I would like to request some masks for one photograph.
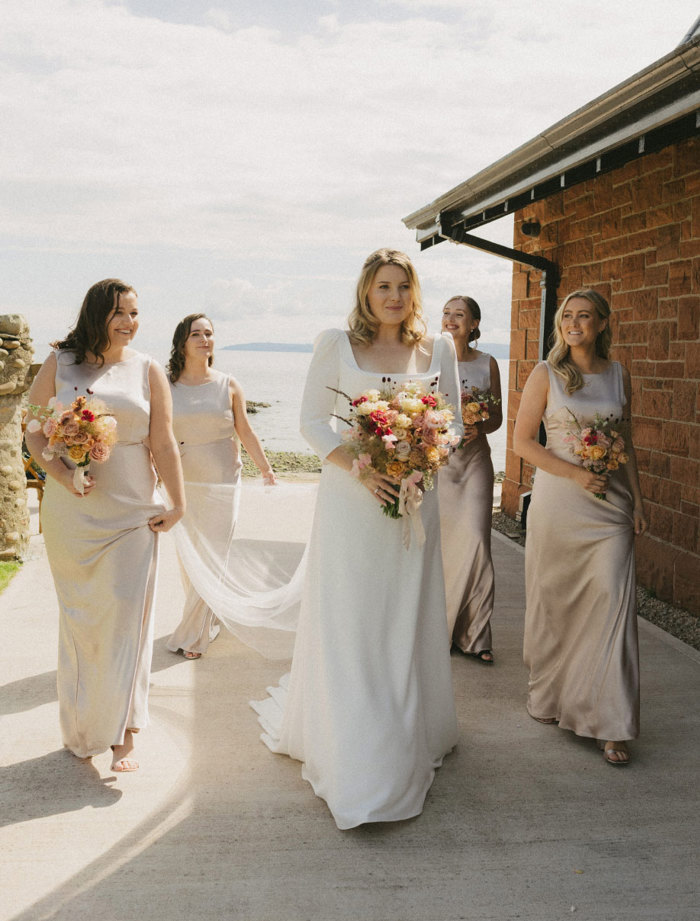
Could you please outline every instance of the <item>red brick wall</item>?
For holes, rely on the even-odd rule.
[[[637,542],[639,581],[662,597],[700,614],[700,565],[698,524],[700,508],[700,337],[700,142],[694,139],[675,144],[526,208],[515,215],[515,248],[541,254],[560,265],[559,299],[578,287],[591,286],[606,295],[612,306],[613,357],[626,366],[632,375],[634,437],[650,529],[649,535]],[[515,264],[513,282],[506,475],[503,487],[503,508],[511,515],[518,510],[518,496],[529,488],[532,470],[512,453],[512,432],[523,386],[538,357],[540,307],[540,272]],[[539,219],[543,229],[538,238],[526,238],[518,230],[523,220]]]

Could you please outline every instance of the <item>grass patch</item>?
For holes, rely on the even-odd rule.
[[[266,455],[276,474],[321,474],[321,462],[318,456],[299,452],[281,452],[265,450]],[[260,475],[258,469],[242,447],[241,454],[243,465],[243,477],[256,477]]]
[[[20,561],[0,561],[0,593],[2,593],[22,565]]]

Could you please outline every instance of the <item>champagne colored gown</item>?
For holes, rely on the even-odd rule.
[[[188,560],[177,537],[185,530],[193,546],[200,549],[205,538],[214,549],[223,569],[234,531],[237,513],[242,465],[235,431],[228,375],[212,369],[214,380],[193,387],[180,383],[170,384],[173,401],[173,429],[180,452],[186,489],[187,512],[175,531],[186,598],[181,621],[167,643],[167,648],[175,653],[180,649],[203,654],[220,630],[213,610],[200,596],[192,584],[182,559]],[[215,487],[209,490],[204,484],[210,484]]]
[[[530,670],[527,710],[536,718],[557,719],[560,728],[572,730],[579,736],[620,741],[636,738],[639,731],[639,675],[635,577],[633,500],[622,468],[612,474],[605,502],[572,481],[537,469],[528,516],[526,550],[526,584],[527,602],[523,659]],[[625,400],[621,366],[613,361],[603,373],[584,376],[585,386],[571,396],[565,392],[563,382],[549,367],[549,393],[544,419],[547,435],[547,448],[563,460],[579,462],[564,439],[576,426],[567,410],[571,410],[582,424],[592,423],[596,413],[612,420],[622,419]]]
[[[235,538],[235,530],[241,496],[241,462],[230,391],[231,377],[212,368],[213,380],[197,386],[170,383],[173,400],[173,427],[182,462],[188,511],[173,530],[186,598],[181,621],[167,643],[167,649],[204,653],[222,625],[244,642],[269,658],[291,658],[304,574],[303,544]],[[284,496],[285,487],[245,486],[249,499],[261,517],[275,515],[277,500]]]
[[[349,473],[328,462],[323,467],[308,554],[308,563],[291,674],[262,701],[253,703],[265,731],[262,738],[271,749],[303,762],[302,775],[327,803],[339,828],[347,829],[364,823],[405,819],[419,814],[437,768],[458,739],[450,669],[436,489],[425,493],[421,512],[427,540],[421,548],[414,539],[407,551],[402,542],[402,521],[387,518],[366,488]],[[331,414],[348,415],[348,402],[328,388],[337,388],[354,398],[367,388],[381,388],[390,376],[392,380],[420,380],[437,386],[457,406],[459,389],[454,347],[450,337],[434,337],[432,364],[426,373],[383,375],[358,368],[346,332],[329,329],[317,339],[303,398],[302,432],[316,452],[324,458],[341,443],[340,430],[346,426]]]
[[[494,604],[494,569],[491,556],[491,534],[494,474],[490,448],[486,435],[480,432],[476,439],[453,454],[447,467],[439,473],[439,491],[441,532],[446,593],[448,628],[453,644],[466,653],[475,654],[493,648],[490,621]],[[484,353],[471,362],[460,362],[458,366],[462,389],[490,390],[490,355]]]
[[[49,476],[42,506],[42,529],[59,603],[59,647],[57,680],[61,728],[64,745],[80,758],[98,754],[123,741],[125,729],[143,729],[148,723],[147,701],[153,637],[153,611],[157,558],[157,535],[148,528],[148,520],[165,509],[156,491],[156,476],[148,443],[150,416],[149,356],[137,353],[120,362],[99,367],[85,363],[74,365],[72,352],[57,351],[56,399],[66,407],[79,395],[99,397],[116,418],[118,441],[106,463],[89,465],[96,484],[89,494],[79,499]]]

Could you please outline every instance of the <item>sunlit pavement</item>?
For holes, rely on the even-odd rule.
[[[460,656],[451,658],[461,731],[459,745],[439,771],[420,818],[338,832],[326,808],[300,776],[300,764],[272,754],[259,742],[255,715],[246,705],[284,672],[286,663],[266,661],[228,634],[222,634],[202,660],[188,661],[165,650],[165,640],[179,619],[182,596],[171,537],[163,539],[149,728],[138,736],[139,772],[121,775],[111,772],[108,752],[84,764],[61,749],[55,687],[57,609],[41,537],[33,536],[31,557],[0,599],[4,642],[2,703],[2,830],[0,838],[0,919],[128,920],[237,919],[244,921],[488,921],[576,919],[696,921],[698,799],[700,654],[641,621],[643,735],[632,747],[633,763],[624,769],[607,766],[593,743],[531,720],[524,711],[526,675],[521,659],[523,612],[523,554],[519,547],[495,533],[494,552],[498,580],[494,635],[497,662],[493,668]],[[311,515],[308,487],[290,487],[274,521],[244,503],[239,534],[264,540],[305,540]]]

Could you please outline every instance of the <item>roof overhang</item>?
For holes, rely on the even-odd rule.
[[[462,233],[490,222],[558,192],[681,139],[697,135],[700,130],[700,35],[565,118],[514,151],[422,208],[402,219],[408,228],[414,229],[422,249],[453,237],[452,229],[458,227]]]

